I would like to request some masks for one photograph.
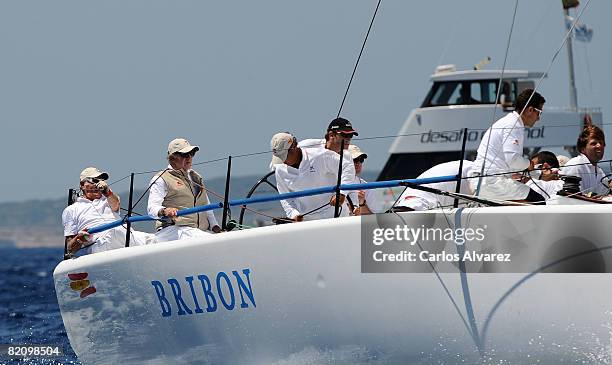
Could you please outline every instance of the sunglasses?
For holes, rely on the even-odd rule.
[[[95,184],[99,183],[100,181],[104,181],[104,179],[94,178],[89,178],[85,179],[85,181],[90,183]]]
[[[365,158],[363,157],[359,157],[353,160],[355,161],[353,162],[363,164],[365,160]]]
[[[541,115],[543,111],[537,108],[533,107],[532,108],[536,111],[537,111],[540,116],[541,116]]]
[[[193,157],[194,156],[196,152],[194,151],[193,151],[186,153],[182,153],[178,152],[175,154],[183,158]]]

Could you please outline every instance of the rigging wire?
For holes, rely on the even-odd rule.
[[[432,270],[442,287],[452,304],[456,311],[466,328],[466,329],[476,343],[478,343],[477,339],[474,337],[470,327],[468,323],[454,298],[450,292],[444,281],[436,269],[437,268],[428,259],[428,263]],[[396,212],[392,212],[404,223],[404,226],[408,226],[406,222],[400,214]],[[416,244],[421,252],[425,251],[424,250],[420,242],[417,242]]]
[[[378,11],[380,5],[382,0],[378,0],[378,2],[370,23],[368,30],[365,37],[360,51],[352,73],[348,84],[343,98],[339,109],[337,114],[337,118],[340,117],[343,107],[349,91],[355,74],[363,52],[371,30]]]
[[[587,2],[581,10],[564,37],[560,45],[554,54],[545,71],[539,79],[525,105],[519,114],[519,119],[518,117],[514,124],[512,128],[516,128],[519,120],[524,111],[528,106],[535,93],[539,88],[542,82],[545,77],[549,72],[560,52],[565,45],[568,39],[573,33],[575,27],[578,22],[589,5],[592,0],[587,0]],[[510,134],[508,134],[503,141],[502,144],[504,144],[510,136]],[[498,154],[496,150],[496,153],[493,157],[493,159],[497,158]],[[483,164],[483,167],[486,163],[486,160]],[[487,172],[491,167],[490,165]],[[488,149],[488,143],[487,146]]]
[[[495,123],[496,114],[497,110],[497,102],[500,96],[503,80],[503,78],[506,66],[512,35],[515,23],[517,10],[518,6],[518,0],[515,1],[514,11],[506,48],[501,74],[499,79],[495,105],[493,109],[493,123]],[[480,173],[481,177],[484,173],[484,171],[486,164],[486,158],[488,153],[491,137],[491,133],[489,133],[485,151],[484,160]],[[475,192],[475,196],[479,196],[482,180],[482,178],[479,178]]]

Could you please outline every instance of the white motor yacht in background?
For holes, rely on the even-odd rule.
[[[499,80],[502,76],[502,70],[469,70],[457,71],[454,65],[437,66],[435,73],[431,76],[432,86],[420,107],[411,112],[388,151],[390,155],[377,180],[413,178],[434,165],[445,162],[462,159],[461,154],[464,128],[468,128],[465,159],[472,160],[484,133],[493,124],[494,108],[496,120],[509,111],[514,110],[514,102],[522,90],[534,87],[544,73],[521,70],[504,70],[500,100],[496,102]],[[536,149],[565,150],[567,154],[574,156],[577,137],[588,114],[594,125],[602,126],[602,114],[600,108],[550,107],[547,102],[540,121],[532,128],[526,130],[525,148],[528,155]]]

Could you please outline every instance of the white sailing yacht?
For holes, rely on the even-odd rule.
[[[577,205],[480,207],[348,217],[233,231],[196,239],[125,248],[63,260],[53,272],[59,305],[70,343],[83,364],[169,364],[444,363],[469,363],[498,360],[509,363],[573,363],[605,351],[610,339],[609,326],[612,297],[606,290],[612,283],[612,255],[610,218],[612,211],[607,204]],[[413,111],[391,148],[391,156],[381,177],[405,177],[406,163],[426,160],[429,164],[458,158],[462,136],[451,132],[468,127],[468,150],[474,150],[493,114],[500,71],[456,71],[450,67],[438,70],[422,107]],[[542,125],[530,132],[527,147],[573,146],[584,110],[547,110]],[[506,69],[503,76],[504,100],[498,100],[510,106],[518,93],[542,74]],[[600,111],[589,111],[595,123],[601,123]],[[236,207],[245,204],[245,200],[232,202]],[[457,125],[447,129],[449,119]],[[566,123],[567,129],[552,126]]]

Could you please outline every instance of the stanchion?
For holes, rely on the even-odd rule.
[[[462,174],[463,166],[463,162],[465,158],[466,142],[467,142],[468,128],[464,128],[463,130],[463,134],[462,147],[459,165],[459,171],[458,171],[456,187],[455,193],[459,194],[461,189],[462,180],[463,172]],[[457,208],[459,203],[459,199],[455,198],[454,200],[453,207]]]
[[[334,218],[339,217],[340,211],[340,188],[341,182],[342,170],[344,147],[344,139],[342,139],[340,147],[340,154],[338,170],[337,178],[336,191],[336,198],[335,205]]]
[[[231,154],[228,158],[227,172],[226,175],[225,189],[223,205],[222,227],[222,231],[227,229],[227,218],[229,207],[229,192],[230,188],[231,168],[231,158],[232,160]]]
[[[131,223],[129,219],[131,217],[132,213],[133,190],[134,180],[134,173],[131,173],[130,178],[130,182],[129,197],[128,202],[127,223],[126,232],[125,247],[129,247],[130,240],[131,234]]]

